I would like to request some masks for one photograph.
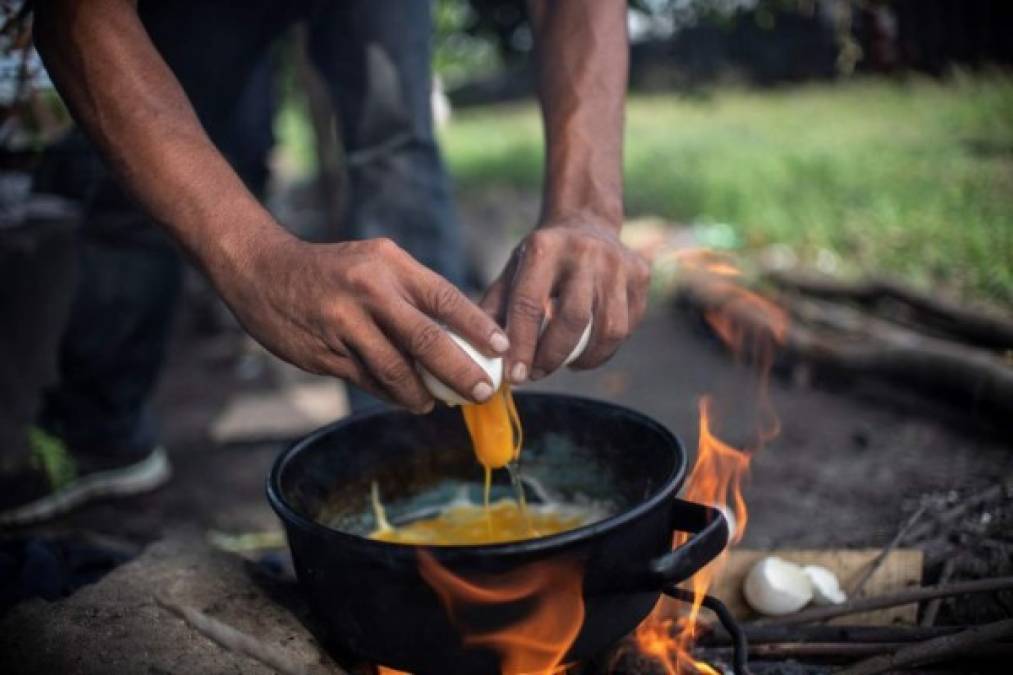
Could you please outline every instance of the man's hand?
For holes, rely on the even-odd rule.
[[[536,380],[559,368],[577,344],[589,321],[593,323],[591,337],[582,355],[571,365],[575,368],[594,368],[610,358],[641,319],[645,311],[649,279],[649,267],[646,261],[621,243],[613,227],[587,222],[549,222],[536,229],[520,243],[504,271],[488,290],[481,303],[484,310],[504,321],[511,345],[505,371],[515,385],[529,379]],[[545,317],[550,317],[543,334],[540,330]]]
[[[283,235],[269,242],[257,242],[243,262],[224,274],[215,272],[216,282],[237,317],[252,336],[278,356],[306,370],[341,377],[373,393],[417,412],[427,412],[435,402],[418,377],[414,362],[418,362],[468,400],[483,401],[494,393],[486,374],[449,339],[440,323],[448,326],[490,357],[506,351],[509,343],[495,322],[447,281],[417,262],[390,240],[381,239],[325,245],[311,244]]]

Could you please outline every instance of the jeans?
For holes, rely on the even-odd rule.
[[[339,135],[345,149],[349,191],[344,226],[353,238],[391,237],[423,264],[460,286],[464,276],[463,248],[449,183],[434,136],[430,107],[431,3],[421,0],[140,0],[139,14],[152,40],[181,83],[209,135],[253,188],[263,180],[250,156],[263,158],[271,145],[270,115],[262,112],[266,77],[257,75],[277,38],[298,20],[307,22],[309,56],[322,75],[340,119]],[[158,440],[148,401],[163,365],[174,306],[180,293],[180,257],[175,247],[107,175],[100,175],[89,196],[80,250],[80,279],[59,356],[60,383],[48,392],[41,422],[81,452],[145,452]],[[360,395],[352,396],[353,407],[364,401]]]

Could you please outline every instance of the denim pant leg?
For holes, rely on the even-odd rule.
[[[332,3],[320,3],[310,23],[309,54],[326,81],[339,116],[341,136],[346,154],[349,192],[344,226],[351,239],[390,237],[419,261],[460,287],[465,279],[464,249],[449,179],[434,135],[431,105],[432,18],[430,1],[345,0]],[[352,410],[361,410],[379,401],[355,387],[348,387]]]
[[[39,410],[42,390],[56,378],[55,356],[60,334],[66,322],[76,276],[73,224],[69,223],[32,223],[12,229],[0,229],[0,475],[18,470],[29,457],[28,432]]]
[[[88,205],[79,254],[81,273],[68,327],[60,348],[60,382],[48,392],[41,423],[64,437],[75,451],[98,453],[140,453],[149,450],[158,440],[149,399],[163,366],[173,313],[181,286],[181,258],[174,245],[106,173],[101,176]],[[267,100],[269,92],[246,90],[249,82],[269,83],[269,78],[254,78],[255,67],[265,68],[269,45],[293,19],[296,5],[264,0],[238,3],[228,0],[142,0],[138,9],[151,38],[183,86],[208,133],[228,156],[232,154],[245,167],[251,146],[260,145],[264,155],[269,149],[271,115],[245,106]],[[255,169],[243,176],[250,185],[262,180]],[[260,133],[228,131],[252,128]]]
[[[453,203],[450,181],[440,156],[433,128],[431,101],[432,22],[430,2],[391,0],[345,0],[319,3],[310,23],[309,54],[326,81],[339,115],[341,137],[345,147],[350,191],[346,216],[347,231],[355,238],[390,237],[424,264],[456,284],[462,283],[465,268],[459,222]]]

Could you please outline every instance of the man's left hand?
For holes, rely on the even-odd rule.
[[[506,372],[512,383],[519,384],[529,379],[536,380],[558,369],[574,349],[590,320],[592,328],[590,339],[582,355],[571,364],[572,368],[587,369],[599,366],[611,357],[643,317],[647,302],[650,268],[645,259],[622,244],[615,229],[605,222],[591,220],[546,222],[531,233],[518,245],[505,269],[488,290],[480,304],[490,314],[505,324],[511,346],[506,361]],[[542,323],[548,315],[548,321],[542,333]]]

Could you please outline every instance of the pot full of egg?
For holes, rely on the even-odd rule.
[[[476,418],[484,422],[505,417],[513,432],[491,435],[510,445],[503,471],[482,461],[471,421],[456,408],[441,406],[424,417],[385,408],[344,418],[293,444],[276,459],[268,478],[268,499],[285,526],[297,575],[313,611],[323,644],[337,656],[418,674],[537,672],[597,655],[635,628],[651,610],[664,584],[685,580],[719,553],[727,543],[728,527],[719,511],[676,498],[685,477],[687,457],[680,441],[660,424],[635,411],[605,402],[566,395],[504,392],[495,398],[507,411]],[[683,545],[672,551],[673,530],[696,533]]]

